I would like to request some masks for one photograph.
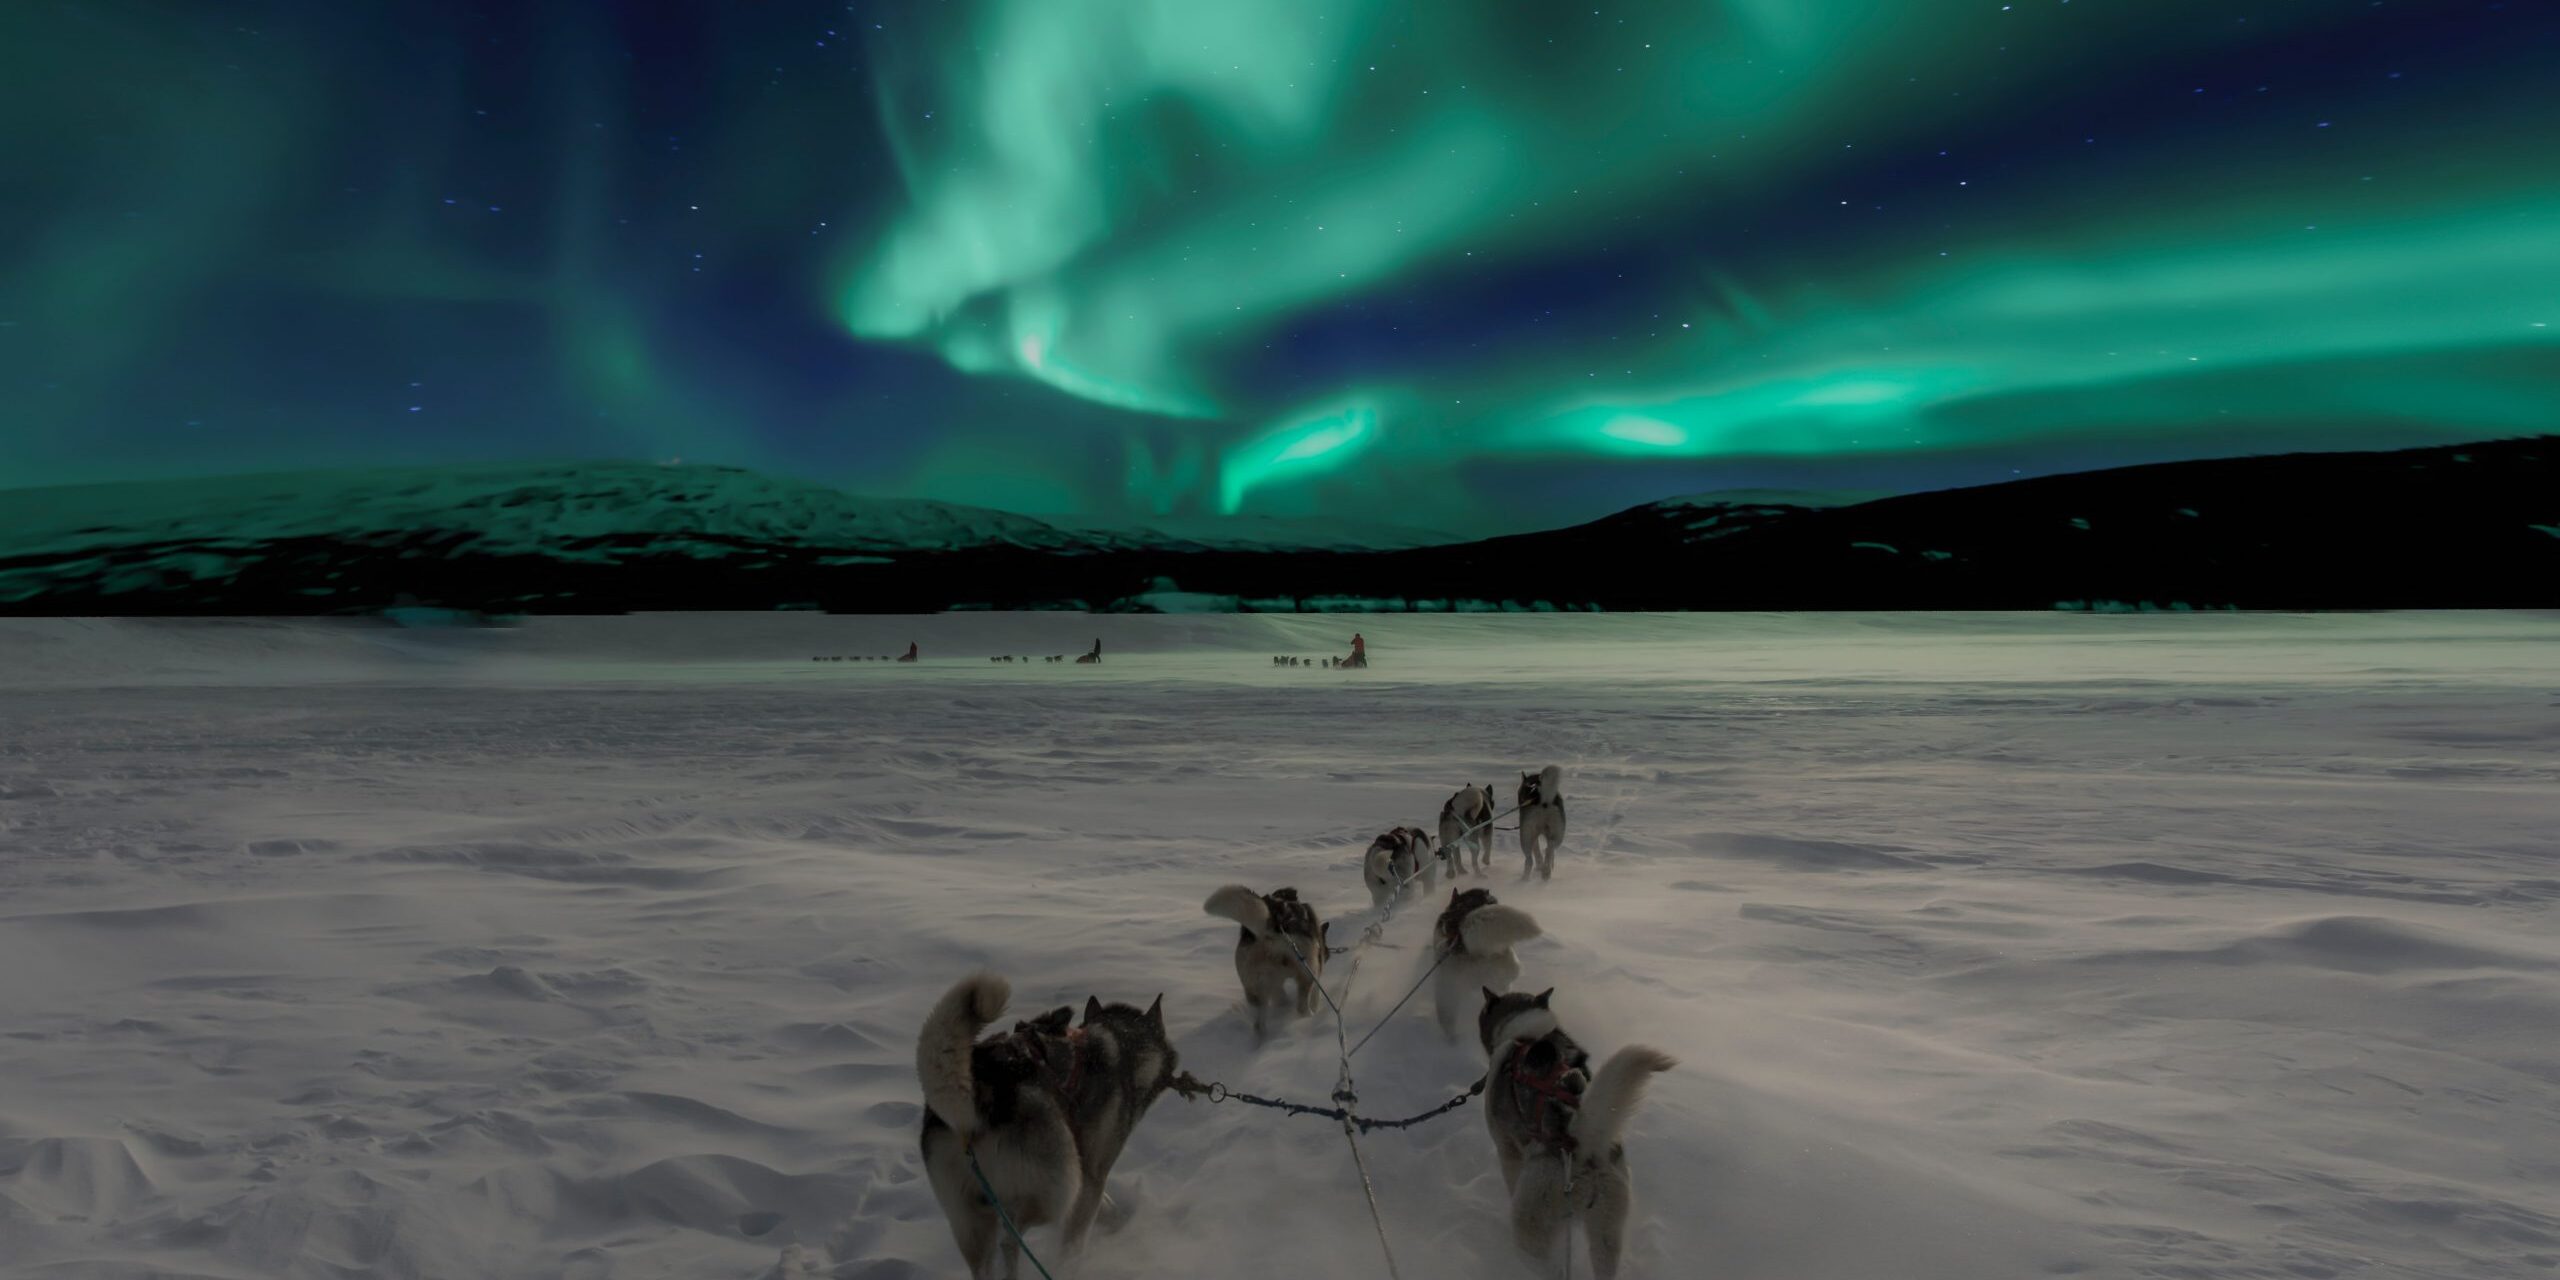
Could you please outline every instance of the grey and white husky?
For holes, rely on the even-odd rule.
[[[1383,910],[1396,900],[1401,892],[1419,875],[1427,892],[1436,890],[1436,859],[1429,834],[1416,827],[1396,827],[1377,836],[1363,855],[1363,878],[1372,895],[1374,907]]]
[[[1483,991],[1479,1034],[1490,1060],[1485,1098],[1486,1118],[1512,1201],[1511,1216],[1516,1245],[1542,1264],[1551,1263],[1557,1236],[1570,1218],[1583,1219],[1592,1269],[1598,1280],[1613,1280],[1624,1251],[1633,1187],[1622,1145],[1624,1131],[1652,1076],[1677,1064],[1658,1049],[1637,1045],[1623,1047],[1593,1073],[1587,1054],[1560,1028],[1550,1008],[1551,989],[1533,996]]]
[[[1231,884],[1217,889],[1203,905],[1206,913],[1233,921],[1241,927],[1234,959],[1257,1041],[1266,1035],[1268,1014],[1275,1009],[1293,1009],[1297,1016],[1312,1015],[1319,999],[1318,982],[1326,959],[1329,922],[1321,921],[1313,908],[1300,901],[1295,888],[1281,888],[1268,895],[1257,895],[1243,885]]]
[[[1440,853],[1453,879],[1469,870],[1466,848],[1473,850],[1473,871],[1484,875],[1490,864],[1495,806],[1493,789],[1487,784],[1479,788],[1462,788],[1444,803],[1438,819]]]
[[[925,1107],[920,1143],[927,1174],[973,1280],[990,1280],[996,1250],[1001,1244],[1007,1278],[1018,1275],[1018,1248],[980,1184],[979,1175],[1020,1229],[1058,1222],[1068,1260],[1076,1258],[1103,1200],[1105,1180],[1140,1118],[1175,1077],[1179,1060],[1166,1032],[1160,997],[1146,1010],[1089,998],[1081,1026],[1070,1026],[1072,1011],[1066,1005],[981,1042],[977,1034],[1000,1017],[1011,992],[1005,979],[984,971],[963,979],[940,998],[921,1029],[916,1054]]]
[[[1526,912],[1499,904],[1487,889],[1453,890],[1452,897],[1435,924],[1433,938],[1438,964],[1434,977],[1435,1016],[1445,1038],[1457,1042],[1464,1017],[1476,1009],[1475,993],[1480,990],[1507,992],[1521,971],[1512,947],[1539,936],[1541,929]]]
[[[1566,834],[1566,815],[1561,787],[1562,770],[1551,764],[1536,774],[1523,773],[1518,791],[1518,830],[1520,846],[1524,855],[1524,881],[1534,872],[1542,880],[1551,879],[1555,855]]]

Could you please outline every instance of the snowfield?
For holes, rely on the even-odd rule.
[[[1380,828],[1430,823],[1454,788],[1562,764],[1572,826],[1552,884],[1522,886],[1506,835],[1493,888],[1546,927],[1521,960],[1595,1057],[1637,1040],[1678,1056],[1634,1121],[1634,1275],[1732,1280],[2007,1280],[2012,1277],[2515,1277],[2560,1272],[2560,623],[2551,615],[1129,617],[776,615],[542,620],[514,629],[430,631],[308,622],[0,621],[0,1275],[12,1277],[767,1277],[791,1254],[813,1274],[878,1280],[959,1274],[956,1251],[919,1170],[913,1034],[933,998],[975,965],[1010,977],[1018,1010],[1161,994],[1187,1068],[1242,1090],[1321,1103],[1335,1076],[1331,1024],[1304,1022],[1253,1048],[1229,958],[1234,932],[1200,907],[1219,883],[1297,887],[1348,936],[1369,919],[1356,856]],[[1127,1223],[1095,1238],[1085,1277],[1385,1277],[1342,1135],[1330,1123],[1168,1097],[1143,1121],[1113,1180]],[[1518,1276],[1480,1109],[1362,1142],[1405,1280]],[[1357,1060],[1364,1112],[1409,1115],[1466,1087],[1483,1055],[1439,1041],[1424,993]],[[1405,910],[1346,980],[1355,1039],[1418,974],[1429,911]],[[1342,653],[1355,627],[1369,638],[1371,671],[1273,668],[1270,655]],[[923,663],[810,663],[811,655],[891,654],[917,640]],[[1100,667],[985,660],[1079,652],[1100,635]]]

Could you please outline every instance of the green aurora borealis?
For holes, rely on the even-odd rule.
[[[0,20],[14,211],[0,220],[0,483],[499,456],[670,455],[812,474],[853,488],[1100,516],[1237,511],[1489,531],[1553,524],[1669,492],[1744,485],[1923,487],[2080,465],[2302,447],[2380,447],[2553,429],[2560,317],[2560,18],[2538,5],[2060,0],[1736,0],[1680,5],[959,0],[947,4],[663,6],[690,16],[530,19],[499,6],[390,6],[364,19],[306,4],[257,6],[258,45],[194,30],[174,5],[36,3]]]

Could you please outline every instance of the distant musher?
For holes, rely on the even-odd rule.
[[[1368,665],[1365,654],[1365,642],[1362,636],[1355,632],[1352,642],[1352,649],[1350,655],[1339,663],[1340,666],[1358,668],[1364,668]]]
[[[1098,664],[1101,656],[1101,641],[1096,637],[1092,648],[1089,652],[1076,658],[1075,662],[1081,664]]]
[[[914,662],[918,660],[918,648],[916,643],[912,641],[905,653],[897,657],[894,661],[903,662]]]

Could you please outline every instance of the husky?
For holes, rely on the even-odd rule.
[[[1459,1040],[1462,1019],[1471,1007],[1470,989],[1507,992],[1521,971],[1512,947],[1541,935],[1540,927],[1528,914],[1516,908],[1500,905],[1487,889],[1453,890],[1451,900],[1434,924],[1433,943],[1438,965],[1434,975],[1435,1015],[1444,1037],[1454,1044]]]
[[[1001,1245],[1007,1278],[1018,1276],[1019,1249],[994,1208],[998,1202],[1020,1230],[1058,1222],[1067,1260],[1077,1257],[1102,1202],[1107,1176],[1139,1120],[1175,1077],[1179,1059],[1166,1031],[1160,996],[1145,1011],[1088,997],[1081,1026],[1070,1026],[1072,1011],[1066,1005],[981,1042],[977,1035],[1000,1017],[1011,992],[1004,978],[981,971],[961,980],[939,999],[921,1029],[916,1054],[925,1107],[920,1143],[927,1174],[973,1280],[991,1280],[997,1247]]]
[[[1622,1255],[1632,1204],[1632,1181],[1620,1140],[1653,1075],[1673,1068],[1675,1060],[1657,1049],[1639,1045],[1624,1046],[1593,1073],[1587,1053],[1560,1028],[1549,1006],[1553,988],[1533,996],[1483,991],[1478,1033],[1490,1060],[1484,1110],[1511,1203],[1515,1244],[1539,1263],[1551,1261],[1557,1236],[1570,1218],[1581,1217],[1589,1242],[1590,1266],[1598,1280],[1614,1280]]]
[[[1300,1018],[1314,1013],[1319,999],[1318,984],[1328,950],[1329,922],[1320,921],[1314,909],[1300,901],[1295,888],[1281,888],[1268,895],[1257,895],[1243,885],[1230,884],[1217,889],[1203,905],[1206,913],[1234,921],[1241,929],[1233,958],[1258,1043],[1266,1036],[1268,1015],[1274,1009],[1292,1009]]]
[[[1524,858],[1523,881],[1534,873],[1542,880],[1551,880],[1555,855],[1566,834],[1566,815],[1561,787],[1561,768],[1551,765],[1536,774],[1523,773],[1518,791],[1518,835]]]
[[[1492,788],[1486,784],[1480,788],[1462,788],[1444,803],[1438,820],[1440,853],[1453,879],[1468,871],[1467,847],[1473,850],[1473,870],[1478,874],[1486,874],[1490,865],[1495,804]]]
[[[1363,856],[1363,877],[1371,892],[1375,908],[1384,909],[1397,900],[1410,881],[1419,876],[1423,879],[1426,892],[1436,891],[1436,859],[1429,834],[1415,827],[1396,827],[1377,836]]]

